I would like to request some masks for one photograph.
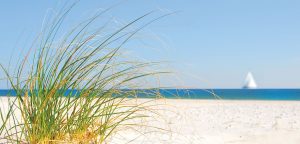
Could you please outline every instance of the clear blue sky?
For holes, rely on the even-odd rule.
[[[156,15],[162,14],[174,11],[180,11],[180,12],[157,22],[146,29],[143,34],[149,33],[149,41],[156,41],[148,43],[154,52],[144,49],[140,49],[136,53],[145,58],[152,60],[168,60],[171,64],[180,80],[177,85],[178,87],[215,88],[239,88],[243,84],[244,78],[249,70],[252,72],[260,88],[300,88],[300,1],[294,0],[250,0],[246,1],[236,0],[139,0],[127,0],[111,11],[110,15],[121,21],[129,21],[151,10],[157,10]],[[47,10],[57,7],[61,3],[58,1],[49,1],[33,0],[29,1],[15,0],[5,1],[0,2],[0,16],[1,20],[0,27],[0,63],[7,63],[9,58],[12,54],[19,53],[22,48],[25,52],[33,40],[34,36],[40,29],[42,21],[46,14]],[[119,2],[110,0],[82,0],[74,9],[70,17],[70,23],[82,18],[100,8],[105,8]],[[18,58],[14,56],[13,61]],[[158,36],[153,39],[153,35]],[[2,82],[1,87],[5,86]],[[146,37],[143,41],[147,41]]]

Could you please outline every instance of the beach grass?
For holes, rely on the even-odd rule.
[[[28,143],[32,144],[61,143],[104,143],[109,139],[123,127],[133,127],[138,124],[132,122],[133,119],[139,119],[149,117],[143,112],[147,110],[146,105],[127,102],[137,97],[134,88],[136,80],[159,74],[162,72],[145,71],[141,71],[141,69],[152,66],[158,63],[130,61],[120,57],[120,50],[127,41],[144,27],[156,20],[151,21],[137,28],[133,31],[125,31],[130,27],[139,22],[151,13],[148,13],[137,18],[116,30],[107,33],[103,36],[102,32],[104,26],[92,30],[88,28],[104,13],[110,9],[102,11],[86,21],[82,22],[58,40],[60,30],[65,18],[72,9],[73,5],[68,8],[64,8],[41,33],[37,38],[28,53],[20,63],[15,73],[12,74],[7,68],[1,65],[1,67],[6,76],[10,86],[16,93],[16,97],[9,101],[9,107],[6,109],[1,108],[1,125],[0,129],[2,141],[10,143]],[[126,91],[122,90],[126,87]]]

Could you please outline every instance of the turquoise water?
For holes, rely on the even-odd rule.
[[[159,91],[163,97],[173,99],[215,99],[236,100],[290,100],[299,101],[300,99],[300,89],[205,89],[207,90],[201,89],[160,89]],[[3,96],[11,95],[15,95],[15,93],[11,90],[0,90],[0,95]],[[152,96],[144,93],[145,91],[149,91],[150,93],[150,90],[139,90],[141,91],[138,95],[138,97],[143,98],[151,98]],[[71,90],[67,92],[71,92]]]
[[[299,101],[300,99],[300,89],[209,89],[205,90],[201,89],[182,89],[176,90],[172,89],[174,90],[161,90],[162,95],[167,98],[173,98],[176,93],[180,98],[195,99],[219,99],[238,100],[295,100]]]

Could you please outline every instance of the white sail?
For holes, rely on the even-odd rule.
[[[247,75],[245,82],[245,85],[242,87],[248,89],[253,89],[257,88],[257,85],[255,81],[251,72],[250,71]]]

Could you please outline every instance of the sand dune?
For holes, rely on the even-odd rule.
[[[115,136],[109,143],[127,143],[129,140],[136,139],[128,143],[139,144],[195,144],[300,144],[300,102],[296,101],[242,101],[220,100],[186,100],[168,99],[166,100],[155,100],[150,103],[157,106],[152,107],[159,112],[160,116],[154,118],[157,120],[148,122],[147,125],[157,126],[171,131],[160,132],[156,131],[151,132],[147,129],[143,130],[139,129],[139,131],[148,131],[147,134],[141,136],[129,129],[125,129]],[[7,106],[7,98],[3,97],[1,99],[1,107],[3,108]],[[139,103],[149,101],[149,99],[140,99],[135,102]]]

